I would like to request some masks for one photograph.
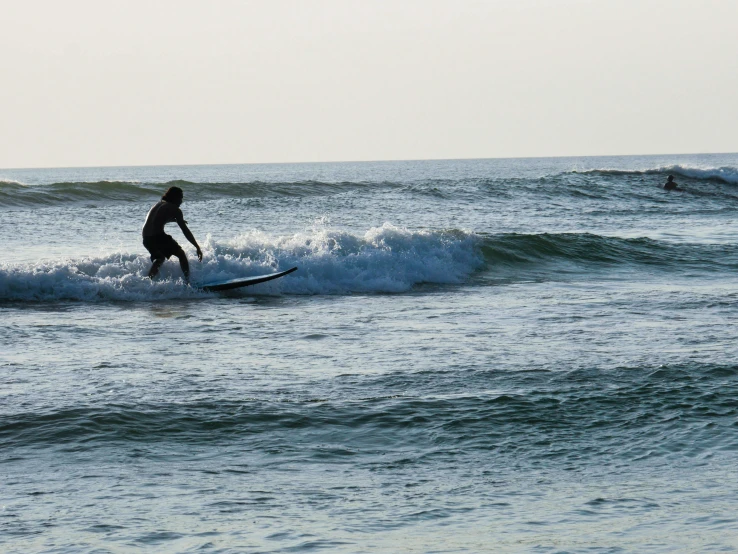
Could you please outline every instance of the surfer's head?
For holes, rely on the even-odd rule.
[[[668,175],[667,180],[670,182],[674,180],[674,176],[672,175]]]
[[[173,186],[168,189],[162,197],[162,200],[172,203],[178,206],[182,204],[183,198],[183,192],[181,188]]]

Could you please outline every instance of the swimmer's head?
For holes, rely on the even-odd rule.
[[[173,186],[168,189],[162,197],[162,200],[175,204],[177,206],[181,205],[183,198],[183,192],[181,188]]]
[[[672,175],[668,175],[667,181],[668,180],[670,182],[674,180],[674,176]]]

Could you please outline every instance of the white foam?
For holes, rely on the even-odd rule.
[[[672,173],[686,177],[696,179],[718,179],[726,183],[734,184],[738,184],[738,168],[726,166],[722,167],[703,167],[679,165],[672,165],[663,167],[656,170],[661,173]]]
[[[693,166],[677,164],[675,165],[661,166],[643,170],[638,170],[611,168],[606,168],[594,169],[583,171],[574,171],[575,173],[590,174],[596,173],[616,175],[629,175],[672,174],[694,179],[703,180],[719,180],[731,184],[738,184],[738,168],[727,166],[717,167]]]
[[[458,231],[413,231],[386,224],[359,234],[320,228],[288,236],[272,236],[256,230],[219,244],[208,237],[203,248],[205,256],[202,265],[190,257],[193,283],[263,274],[298,266],[299,270],[285,278],[248,288],[248,294],[333,294],[406,292],[418,283],[460,283],[484,263],[478,248],[481,240],[475,234]],[[151,262],[145,255],[119,253],[106,256],[59,260],[49,263],[25,264],[0,264],[0,300],[34,301],[74,300],[78,301],[139,300],[203,297],[208,295],[184,284],[175,258],[163,265],[159,279],[152,281],[145,277]]]
[[[5,185],[11,185],[27,187],[28,185],[19,181],[12,179],[1,177],[0,178],[0,186]]]

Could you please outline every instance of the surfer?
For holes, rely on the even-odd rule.
[[[668,175],[667,181],[668,182],[664,184],[663,188],[668,191],[675,190],[680,190],[676,182],[674,182],[674,176],[672,175]]]
[[[196,247],[198,260],[202,261],[202,252],[196,240],[188,228],[179,207],[183,201],[183,192],[181,188],[174,186],[168,189],[157,204],[152,207],[148,214],[142,230],[143,244],[150,253],[153,264],[147,276],[152,279],[158,274],[160,267],[164,261],[173,255],[178,258],[185,280],[189,281],[189,264],[185,253],[180,245],[169,235],[164,232],[164,226],[168,223],[176,221],[188,241]]]

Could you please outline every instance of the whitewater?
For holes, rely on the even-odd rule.
[[[738,365],[738,226],[738,154],[151,167],[0,169],[0,469],[0,549],[4,552],[370,552],[701,552],[738,550]],[[139,236],[146,213],[170,185],[184,189],[183,216],[204,251],[201,263],[175,224],[166,228],[190,256],[193,283],[258,275],[297,266],[298,271],[281,279],[225,293],[207,293],[185,283],[175,259],[167,261],[154,282],[146,277],[151,262]],[[672,174],[683,191],[664,191],[667,176]]]

